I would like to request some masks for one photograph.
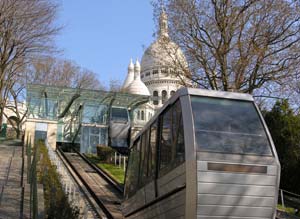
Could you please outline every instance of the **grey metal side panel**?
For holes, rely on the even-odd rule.
[[[184,135],[185,147],[185,151],[186,185],[186,196],[185,201],[186,205],[185,214],[186,218],[191,219],[196,218],[197,204],[197,168],[196,155],[195,142],[194,129],[193,116],[191,107],[190,96],[182,96],[180,98],[183,115]]]
[[[155,182],[153,181],[149,183],[144,187],[145,197],[145,203],[148,203],[152,201],[156,198],[155,195]]]
[[[222,216],[223,218],[238,217],[254,217],[271,218],[272,214],[269,213],[272,212],[272,208],[264,207],[259,207],[239,206],[213,206],[209,206],[205,205],[207,206],[199,206],[197,210],[198,215],[203,215],[203,218],[206,218],[207,215]]]
[[[277,185],[278,176],[276,175],[278,167],[273,157],[273,162],[267,160],[268,166],[266,174],[229,172],[211,171],[207,169],[207,161],[197,161],[197,182],[198,186],[197,209],[197,218],[202,219],[226,219],[234,219],[238,218],[249,219],[273,218],[273,214],[275,211],[276,193],[278,188]],[[233,162],[223,161],[221,162],[232,163]]]
[[[179,192],[162,201],[155,204],[150,207],[143,210],[127,218],[130,219],[169,219],[174,218],[174,219],[178,218],[182,219],[186,218],[185,215],[185,190],[183,190]]]
[[[270,175],[264,176],[264,177],[263,181],[261,175],[250,174],[252,175],[247,175],[240,173],[233,173],[235,174],[229,173],[224,173],[206,172],[202,172],[198,174],[198,183],[226,183],[230,184],[231,183],[235,184],[250,185],[257,185],[276,186],[276,181],[277,177],[272,175]]]
[[[179,192],[156,204],[127,218],[166,218],[181,217],[185,215],[185,189],[184,191]],[[180,186],[185,185],[186,181],[185,168],[185,164],[182,164],[167,174],[157,180],[158,198],[159,197],[166,194],[172,191]],[[142,207],[154,199],[154,182],[151,182],[141,189],[132,197],[123,202],[123,211],[125,215],[137,209]]]
[[[128,213],[145,205],[145,193],[143,188],[138,191],[137,191],[135,195],[133,195],[133,196],[122,203],[122,211],[124,214],[128,214]]]
[[[170,192],[179,187],[185,185],[186,181],[185,168],[185,164],[182,164],[165,175],[161,177],[157,180],[157,184],[158,196],[159,197],[166,194],[166,193]]]

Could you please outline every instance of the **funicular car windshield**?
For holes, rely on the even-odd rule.
[[[121,122],[125,123],[128,122],[128,113],[127,109],[123,108],[112,107],[111,112],[111,120],[115,122]]]
[[[249,154],[267,156],[272,156],[271,147],[261,120],[253,102],[249,101],[226,99],[207,97],[191,96],[191,102],[194,120],[195,134],[195,138],[198,151],[202,151],[217,152],[233,154]]]

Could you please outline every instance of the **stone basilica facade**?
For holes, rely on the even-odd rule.
[[[122,88],[123,92],[150,96],[150,102],[141,106],[137,109],[134,110],[133,126],[138,130],[143,127],[148,120],[153,116],[156,110],[160,108],[169,97],[171,97],[176,90],[185,85],[190,86],[191,82],[185,77],[181,69],[188,68],[186,59],[182,51],[177,44],[171,41],[168,31],[167,16],[164,10],[162,10],[159,20],[159,30],[157,39],[147,48],[142,57],[141,65],[137,59],[134,65],[131,59],[128,69],[128,72]]]

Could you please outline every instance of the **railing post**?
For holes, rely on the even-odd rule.
[[[30,177],[31,167],[31,140],[30,138],[29,143],[27,147],[27,182],[30,183],[31,181],[30,179],[31,175]]]
[[[283,194],[283,190],[282,189],[280,190],[281,194],[281,202],[284,209],[285,207]]]
[[[126,165],[126,156],[122,157],[124,158],[123,161],[123,169],[125,173]]]
[[[30,193],[31,193],[30,197],[32,206],[31,207],[32,211],[31,215],[33,219],[37,219],[38,217],[38,208],[37,191],[37,176],[36,172],[37,160],[37,152],[38,154],[37,144],[36,144],[33,150],[33,156],[30,171],[30,181],[31,185],[30,186],[31,190]]]

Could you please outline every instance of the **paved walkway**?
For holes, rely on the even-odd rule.
[[[10,141],[8,142],[4,142],[0,143],[0,219],[17,219],[21,218],[20,216],[22,208],[22,187],[21,183],[22,171],[22,147],[20,141]]]

